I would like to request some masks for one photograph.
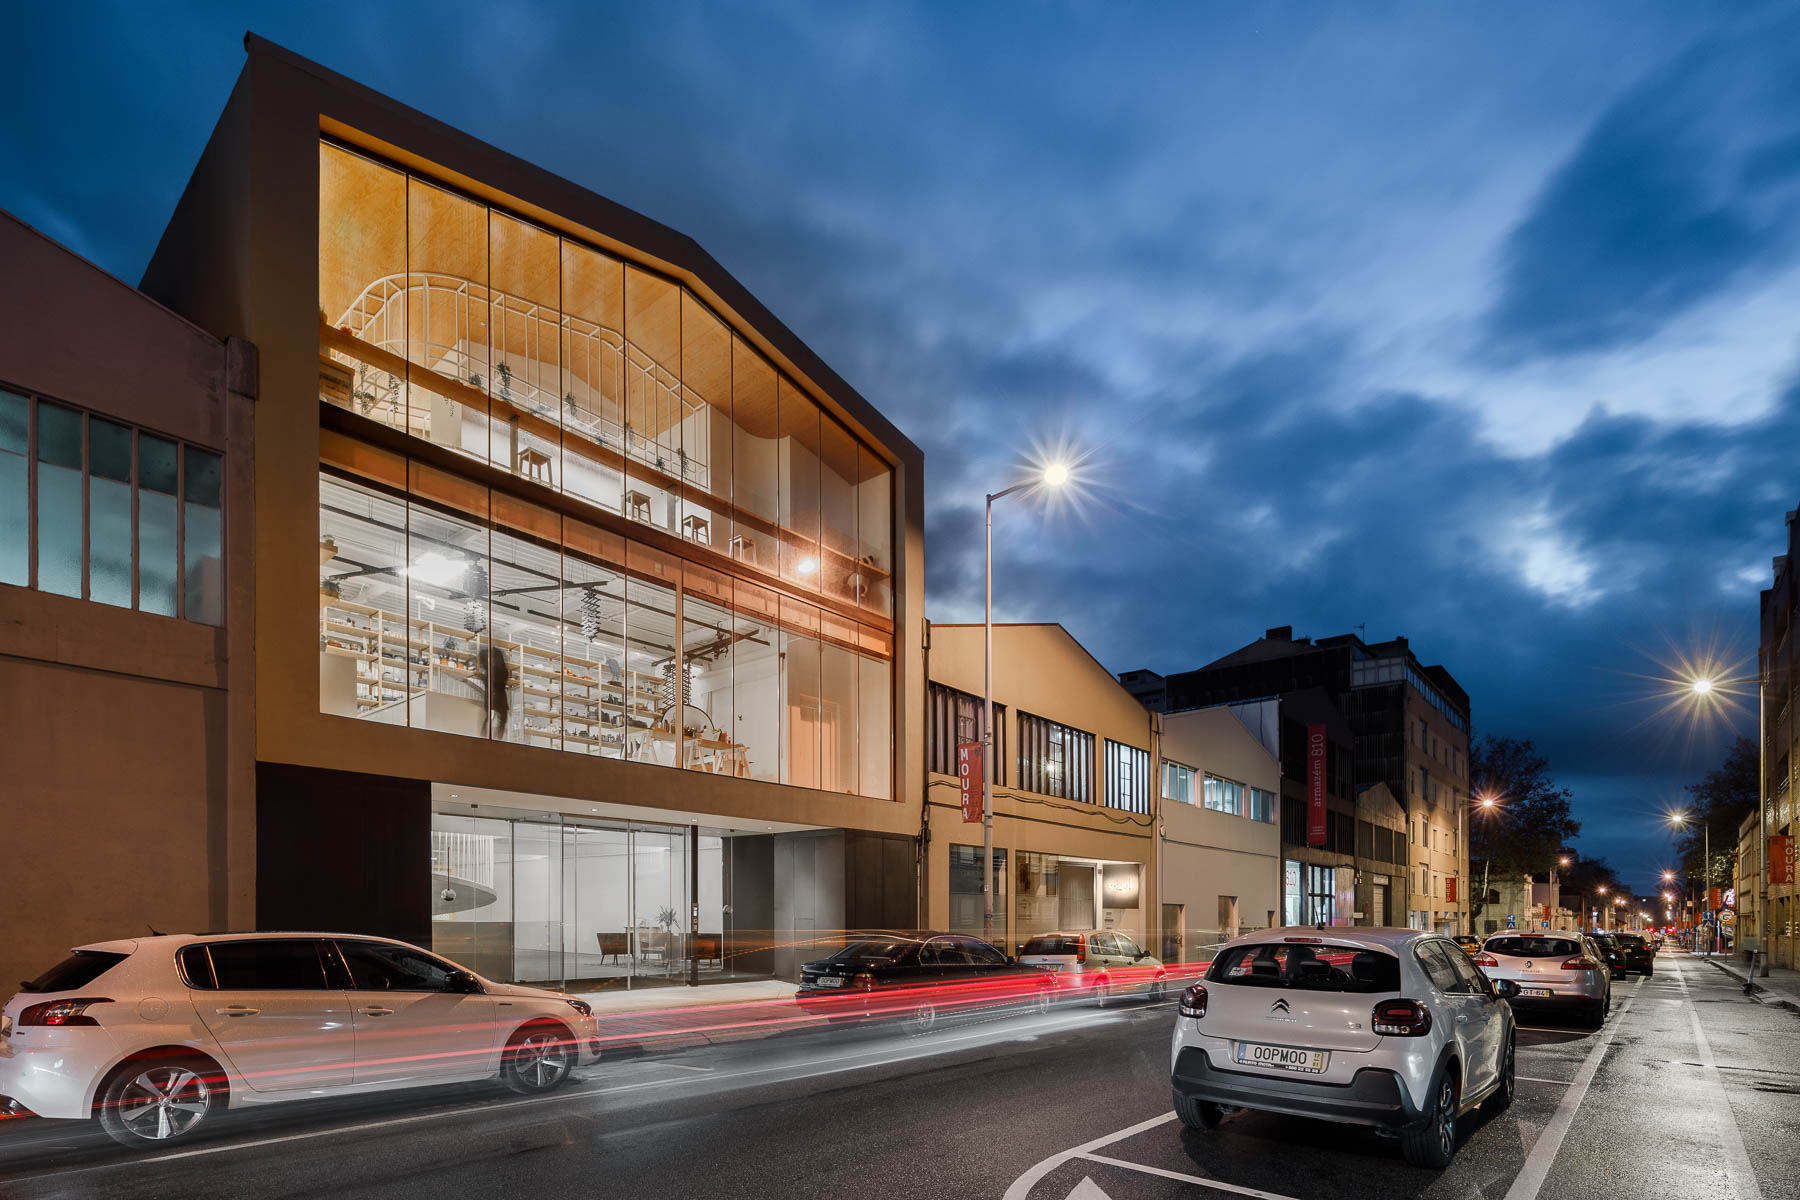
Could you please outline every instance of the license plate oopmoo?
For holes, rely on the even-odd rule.
[[[1264,1044],[1239,1042],[1235,1046],[1234,1059],[1238,1064],[1269,1068],[1293,1072],[1315,1074],[1324,1072],[1329,1062],[1330,1052]]]

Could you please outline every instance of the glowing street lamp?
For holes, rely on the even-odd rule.
[[[993,588],[992,515],[995,501],[1020,490],[1041,488],[1060,489],[1070,482],[1071,470],[1067,462],[1053,461],[1044,466],[1036,478],[1028,479],[986,496],[985,548],[984,693],[983,743],[986,785],[983,789],[983,843],[982,874],[984,905],[983,938],[991,943],[993,935],[993,789],[997,773],[993,750],[993,689],[992,596]]]

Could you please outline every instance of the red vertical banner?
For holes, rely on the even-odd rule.
[[[1446,883],[1446,899],[1454,903],[1458,899],[1457,894],[1458,879],[1454,876],[1447,876],[1445,881]]]
[[[1708,893],[1708,908],[1716,915],[1722,906],[1722,889],[1718,887],[1710,887]]]
[[[961,802],[965,823],[979,823],[983,821],[985,776],[984,763],[984,746],[980,743],[965,743],[957,745],[957,765]]]
[[[1326,727],[1322,725],[1310,725],[1307,732],[1308,778],[1308,822],[1307,845],[1312,846],[1324,846],[1327,840],[1326,799],[1326,764],[1327,744]]]
[[[1792,886],[1795,881],[1795,839],[1790,835],[1772,835],[1768,842],[1769,881],[1771,885],[1781,885]]]

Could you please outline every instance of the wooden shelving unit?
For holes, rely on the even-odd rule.
[[[674,732],[655,728],[660,709],[662,676],[613,666],[606,661],[560,654],[526,642],[477,634],[476,639],[502,651],[510,670],[517,727],[527,744],[616,757],[625,756],[628,735],[636,731],[655,741],[674,741]],[[410,622],[392,612],[322,593],[320,623],[322,652],[354,660],[357,714],[367,718],[433,691],[479,699],[470,633],[461,626],[431,620]],[[687,738],[691,754],[704,755],[721,773],[748,774],[744,748],[725,741]]]

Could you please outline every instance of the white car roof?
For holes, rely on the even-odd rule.
[[[410,944],[377,935],[321,931],[239,931],[207,934],[165,934],[85,944],[71,949],[78,951],[96,951],[125,954],[130,954],[141,948],[167,947],[173,949],[192,943],[277,938],[337,938],[388,942],[404,945]]]
[[[1298,926],[1277,928],[1245,935],[1227,943],[1221,949],[1247,945],[1275,943],[1280,944],[1290,940],[1319,941],[1393,953],[1415,941],[1443,936],[1431,932],[1404,928],[1348,926]]]

